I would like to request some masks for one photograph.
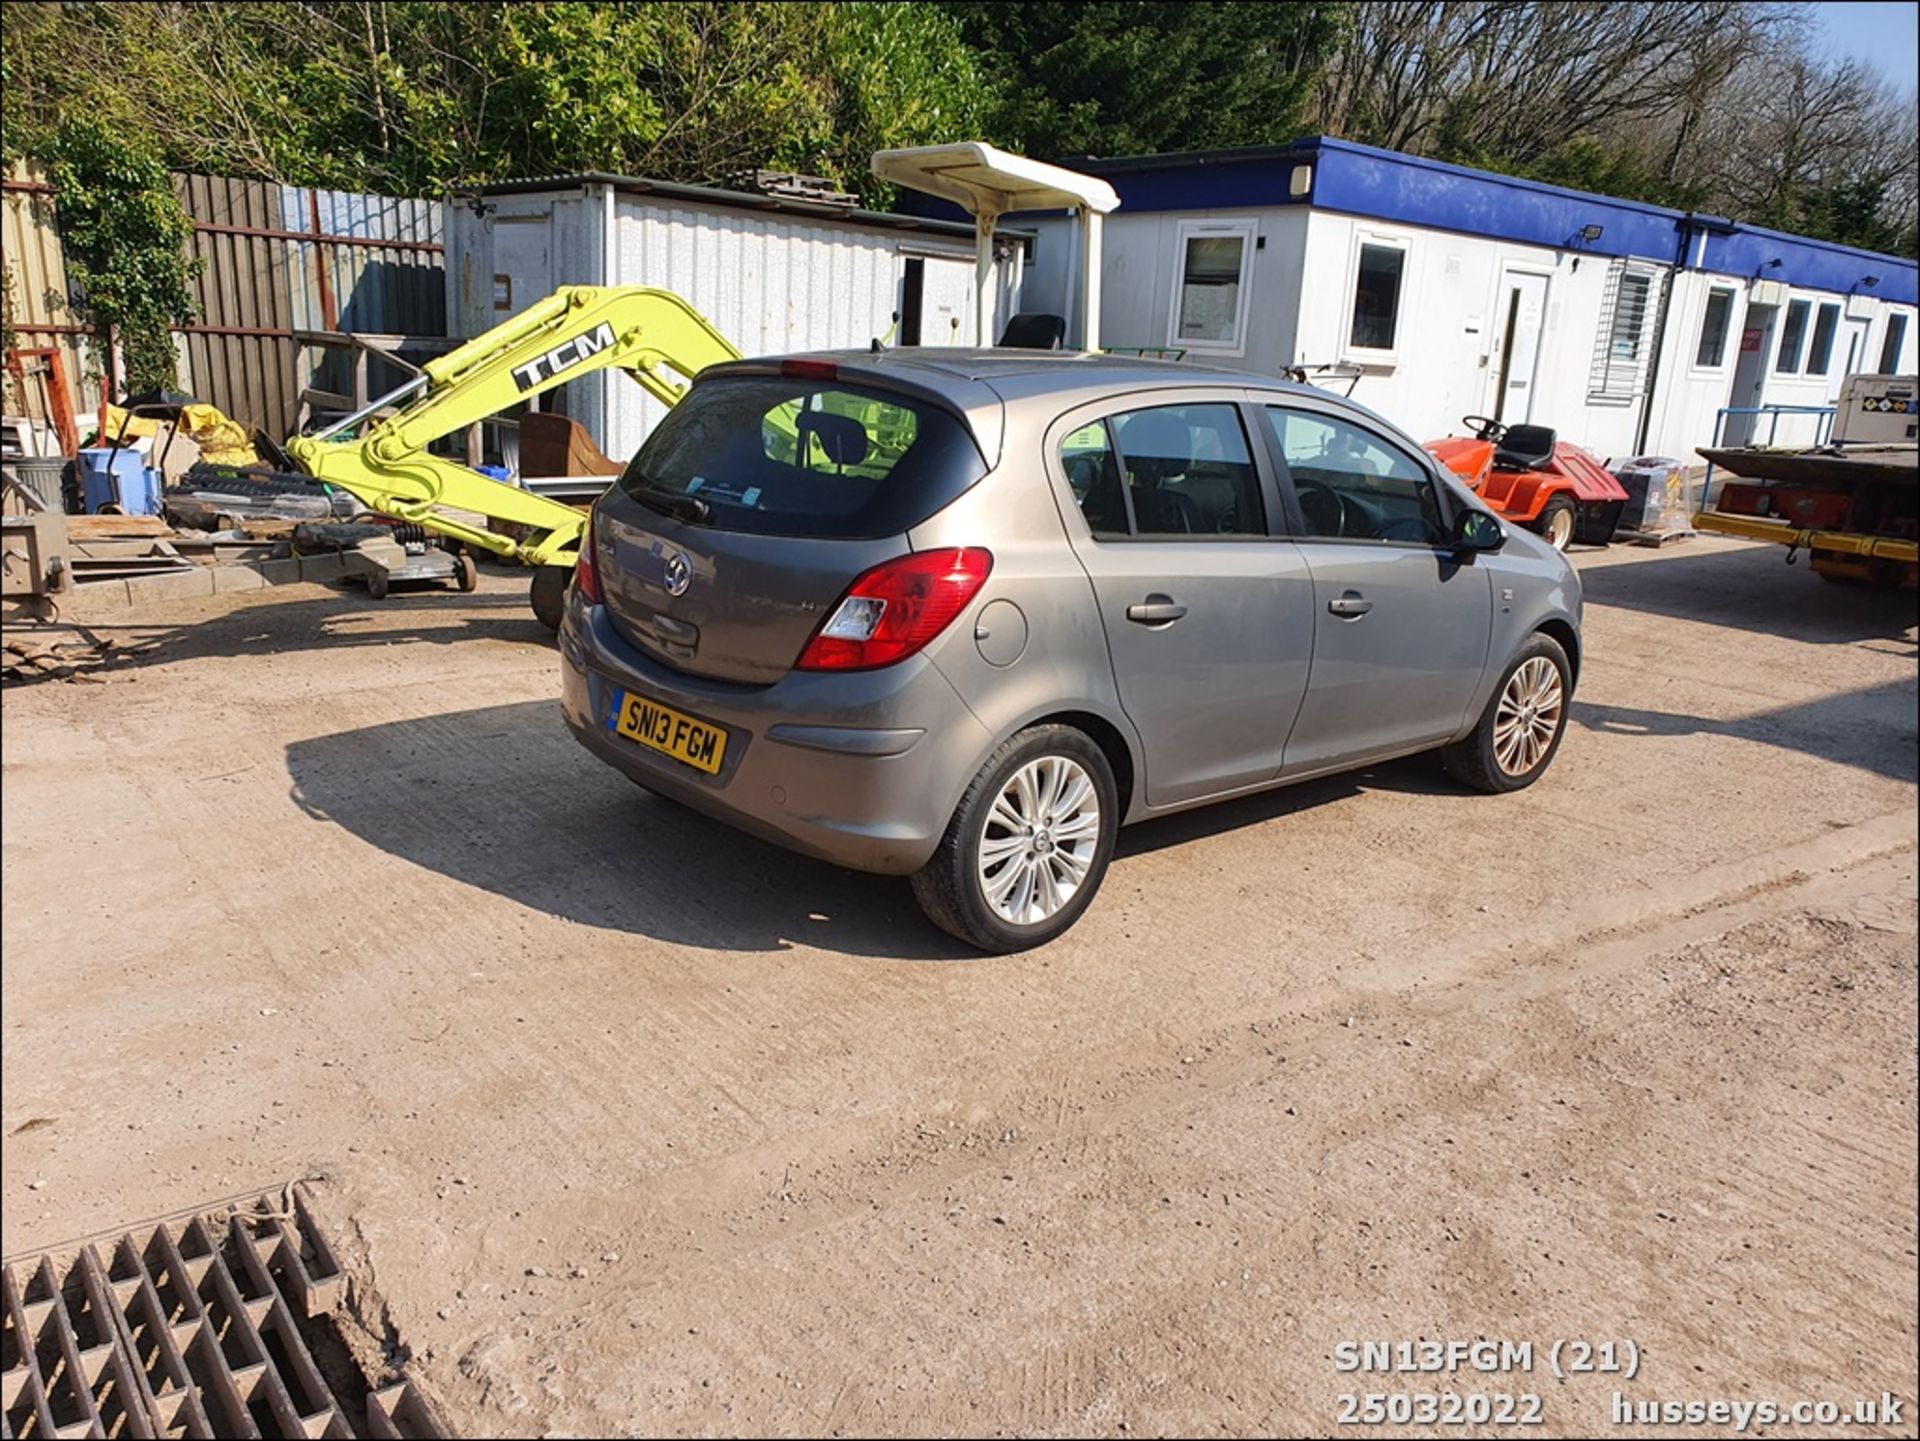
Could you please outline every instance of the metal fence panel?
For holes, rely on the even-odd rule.
[[[7,304],[18,349],[59,349],[77,421],[84,434],[89,412],[98,411],[100,386],[88,373],[93,365],[88,338],[70,310],[65,265],[57,230],[51,191],[41,175],[17,161],[5,177],[4,229],[0,234],[10,288]],[[6,387],[6,411],[36,420],[50,420],[46,361],[36,357],[22,361],[27,380],[17,385],[10,375]]]
[[[288,266],[283,243],[267,233],[279,228],[279,187],[269,182],[197,175],[175,175],[175,188],[195,225],[192,247],[203,268],[193,283],[199,318],[187,328],[187,390],[246,424],[259,425],[275,436],[287,433],[297,402]]]

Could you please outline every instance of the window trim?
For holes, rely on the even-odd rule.
[[[1814,312],[1814,324],[1809,333],[1804,375],[1825,378],[1831,373],[1835,347],[1839,337],[1842,318],[1842,306],[1832,302],[1822,302],[1817,305]],[[1831,322],[1825,337],[1825,354],[1819,354],[1821,339],[1821,325],[1831,317]]]
[[[1458,499],[1442,480],[1439,462],[1421,447],[1410,448],[1397,437],[1369,424],[1366,418],[1334,408],[1309,403],[1290,395],[1257,393],[1246,408],[1254,414],[1262,447],[1282,489],[1286,520],[1296,543],[1347,546],[1389,547],[1450,557],[1456,553],[1450,536],[1457,521]],[[1317,535],[1307,526],[1293,477],[1279,438],[1264,412],[1274,409],[1286,410],[1335,423],[1350,425],[1370,436],[1385,449],[1403,455],[1433,488],[1441,520],[1442,538],[1432,544],[1399,539]]]
[[[1807,353],[1813,302],[1806,298],[1789,298],[1780,315],[1779,326],[1779,339],[1776,346],[1772,373],[1776,375],[1795,376],[1805,374],[1802,368]],[[1786,359],[1786,348],[1795,307],[1799,307],[1803,317],[1799,331],[1795,339],[1795,352],[1789,365]]]
[[[1702,309],[1699,329],[1696,339],[1692,369],[1703,374],[1720,374],[1728,369],[1729,341],[1736,335],[1735,308],[1739,292],[1733,284],[1713,284],[1708,287]],[[1722,330],[1716,359],[1710,363],[1702,363],[1699,358],[1700,348],[1706,337],[1706,329],[1711,312],[1713,299],[1718,295],[1726,296],[1726,322]]]
[[[1246,353],[1255,248],[1258,224],[1254,219],[1232,220],[1188,220],[1178,222],[1171,298],[1167,327],[1169,347],[1215,355],[1242,356]],[[1223,238],[1235,235],[1242,240],[1236,312],[1232,339],[1226,342],[1185,338],[1180,335],[1189,241],[1198,238]]]
[[[1358,363],[1392,367],[1399,364],[1404,327],[1399,324],[1401,316],[1406,313],[1411,267],[1412,236],[1356,227],[1351,241],[1344,308],[1341,314],[1339,352],[1343,360],[1350,359]],[[1395,302],[1392,346],[1383,348],[1360,345],[1352,342],[1353,327],[1359,294],[1359,279],[1364,248],[1395,249],[1401,256],[1400,281]]]

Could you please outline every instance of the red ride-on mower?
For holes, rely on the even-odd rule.
[[[1562,552],[1574,541],[1604,545],[1611,541],[1629,495],[1621,483],[1585,450],[1559,439],[1552,428],[1534,425],[1507,426],[1483,416],[1466,416],[1462,423],[1473,435],[1428,442],[1426,448],[1502,516],[1537,532]]]

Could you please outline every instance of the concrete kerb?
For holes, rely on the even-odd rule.
[[[62,616],[79,619],[156,604],[296,583],[338,581],[350,571],[347,558],[336,553],[316,556],[241,562],[148,576],[86,583],[58,598]]]

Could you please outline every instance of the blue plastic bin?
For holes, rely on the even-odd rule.
[[[161,510],[161,473],[146,467],[140,454],[125,448],[100,447],[79,450],[76,461],[81,483],[84,509],[88,513],[98,513],[106,506],[117,505],[123,513],[131,515],[158,515]]]

